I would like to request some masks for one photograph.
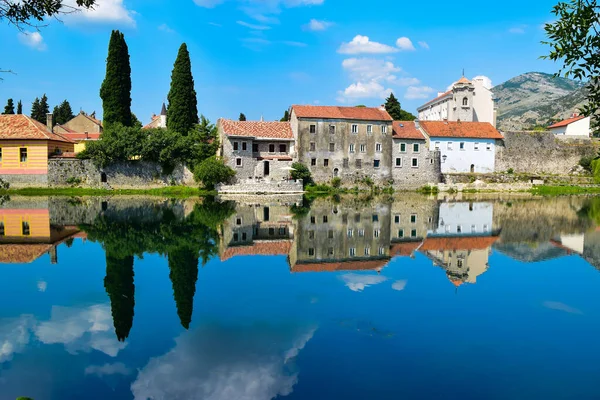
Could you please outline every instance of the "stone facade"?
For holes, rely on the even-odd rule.
[[[86,114],[85,112],[81,111],[79,114],[69,121],[62,125],[58,125],[54,126],[53,131],[56,133],[62,134],[72,132],[85,133],[83,132],[92,133],[102,133],[103,129],[102,122],[95,118],[95,112],[91,115]]]
[[[397,196],[394,200],[391,206],[390,239],[392,243],[411,241],[422,241],[427,235],[431,231],[437,226],[439,217],[439,204],[435,201],[427,201],[421,195],[414,194],[408,195]]]
[[[10,188],[19,189],[17,188],[38,187],[44,187],[48,186],[48,175],[44,174],[0,174],[0,178],[4,181],[10,183]]]
[[[425,140],[407,139],[393,138],[392,149],[392,175],[394,188],[403,189],[414,189],[426,185],[434,185],[440,182],[440,153],[435,151],[430,151]]]

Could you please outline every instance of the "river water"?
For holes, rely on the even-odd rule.
[[[12,197],[0,201],[0,400],[27,396],[36,400],[99,399],[233,399],[252,400],[287,399],[600,399],[600,270],[600,197],[530,198],[437,198],[414,195],[398,195],[391,197],[350,197],[308,200],[292,196],[178,200],[140,197],[84,198]]]

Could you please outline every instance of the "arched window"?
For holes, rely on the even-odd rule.
[[[467,97],[464,97],[462,103],[463,106],[468,106],[469,102]]]

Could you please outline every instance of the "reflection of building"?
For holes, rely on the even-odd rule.
[[[57,262],[57,246],[70,238],[85,237],[76,226],[51,226],[49,209],[0,209],[0,263],[30,263],[49,252],[52,264]]]

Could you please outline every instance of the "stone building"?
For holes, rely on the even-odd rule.
[[[392,149],[392,176],[395,188],[401,188],[412,189],[420,187],[427,184],[434,185],[440,182],[440,153],[435,151],[431,151],[427,142],[427,137],[420,131],[418,121],[393,121]]]
[[[143,129],[163,128],[167,128],[167,110],[165,104],[163,103],[162,105],[160,114],[158,115],[153,114],[151,118],[151,122],[144,126]]]
[[[313,179],[318,183],[329,183],[333,177],[340,177],[344,183],[354,184],[368,177],[378,184],[386,184],[391,180],[392,142],[392,119],[383,108],[356,107],[320,106],[293,105],[291,109],[290,116],[291,127],[297,142],[298,160],[310,169]]]
[[[236,121],[225,119],[219,119],[217,123],[220,141],[220,148],[218,154],[223,157],[224,162],[236,171],[236,182],[261,179],[275,181],[280,181],[289,178],[292,163],[296,157],[295,142],[290,123],[286,122],[240,121]]]
[[[95,118],[95,112],[89,115],[82,111],[80,113],[69,121],[62,125],[54,125],[53,132],[68,138],[75,142],[74,152],[78,153],[84,150],[87,142],[99,140],[103,130],[103,125],[101,121]]]
[[[401,198],[395,198],[391,206],[390,235],[390,241],[393,247],[399,243],[412,242],[419,244],[427,237],[428,233],[435,229],[438,225],[439,215],[439,205],[437,201],[431,200],[424,200],[422,196],[417,194],[403,194]],[[395,255],[394,250],[391,255]]]
[[[485,84],[483,78],[475,78],[472,82],[463,76],[456,82],[451,87],[447,92],[439,93],[437,97],[417,109],[418,113],[418,119],[422,121],[453,121],[476,122],[486,122],[496,126],[496,108],[491,90]]]

